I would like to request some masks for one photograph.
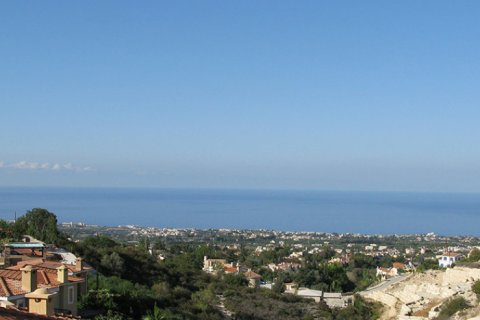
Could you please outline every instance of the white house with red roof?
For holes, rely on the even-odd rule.
[[[441,255],[438,259],[439,265],[439,267],[445,268],[450,267],[458,261],[462,259],[464,257],[459,253],[450,251],[446,251],[445,253]]]

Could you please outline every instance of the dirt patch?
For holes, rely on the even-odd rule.
[[[413,313],[412,316],[420,317],[424,317],[427,318],[432,308],[438,305],[441,301],[439,300],[432,300],[423,307],[423,309]]]

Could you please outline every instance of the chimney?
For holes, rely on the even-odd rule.
[[[7,244],[6,243],[4,250],[4,267],[9,267],[10,265],[10,257],[11,249],[9,245]]]
[[[64,283],[68,282],[68,270],[66,266],[62,264],[61,266],[57,268],[57,279],[60,283]]]
[[[83,269],[83,262],[81,257],[78,257],[76,260],[75,272],[76,271],[82,271]]]
[[[54,303],[57,293],[49,293],[46,288],[41,288],[25,295],[25,297],[28,301],[28,312],[46,316],[50,317],[55,315]]]
[[[20,269],[22,273],[21,275],[22,283],[22,289],[30,293],[31,292],[35,291],[37,288],[37,277],[36,272],[37,270],[30,265],[28,265]]]

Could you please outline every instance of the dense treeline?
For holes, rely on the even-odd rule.
[[[67,236],[59,232],[57,228],[57,220],[56,215],[45,209],[35,208],[34,209],[27,211],[25,215],[20,217],[13,223],[9,223],[3,220],[0,221],[0,236],[3,242],[13,241],[17,241],[21,239],[23,235],[29,235],[43,242],[61,245],[65,245],[69,243]]]

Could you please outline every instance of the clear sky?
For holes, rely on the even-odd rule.
[[[0,1],[0,186],[100,186],[317,189],[327,190],[480,191],[480,1],[224,1],[116,1]]]

